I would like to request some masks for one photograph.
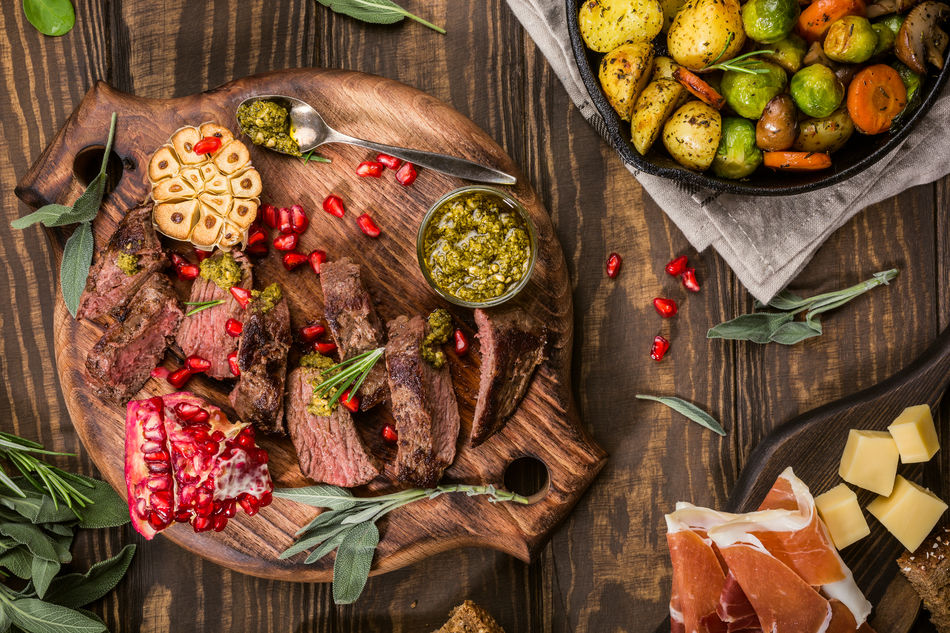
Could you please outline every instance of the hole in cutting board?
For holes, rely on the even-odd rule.
[[[546,465],[536,457],[530,456],[523,456],[511,462],[506,469],[504,475],[504,486],[508,490],[530,498],[532,503],[538,501],[547,490],[549,482],[549,474]]]
[[[105,146],[99,145],[93,145],[82,149],[76,154],[73,164],[73,174],[83,187],[87,187],[98,174],[102,161]],[[124,169],[122,159],[113,151],[111,151],[106,170],[106,182],[105,193],[112,191],[117,185],[122,177]]]

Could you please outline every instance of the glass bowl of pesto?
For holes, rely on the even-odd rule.
[[[531,276],[536,259],[537,241],[535,228],[526,210],[515,198],[497,189],[481,186],[468,186],[447,193],[430,208],[420,226],[417,238],[417,258],[424,277],[435,292],[450,302],[465,307],[488,307],[498,305],[515,296],[527,283]]]

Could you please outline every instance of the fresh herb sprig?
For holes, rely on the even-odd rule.
[[[722,436],[727,434],[720,423],[708,413],[692,403],[677,397],[654,396],[643,394],[635,394],[636,399],[655,401],[661,403],[700,425]]]
[[[94,240],[91,221],[96,217],[102,203],[107,180],[106,170],[114,139],[117,119],[117,115],[114,111],[111,118],[110,128],[100,169],[97,175],[71,206],[56,204],[46,205],[27,215],[12,221],[11,226],[17,229],[23,229],[40,222],[47,227],[57,227],[78,223],[79,225],[66,242],[61,263],[60,278],[63,297],[70,314],[75,318],[79,304],[79,300],[84,289],[92,261],[94,246]]]
[[[70,31],[75,23],[75,11],[71,0],[23,0],[23,10],[28,21],[42,34],[50,36],[60,36]]]
[[[399,22],[405,18],[409,18],[441,34],[445,34],[445,30],[413,14],[390,0],[316,0],[333,11],[366,22],[377,24],[391,24]]]
[[[875,273],[870,279],[850,287],[806,298],[787,291],[781,292],[766,305],[756,302],[755,308],[772,307],[780,312],[753,312],[716,325],[707,332],[707,337],[734,340],[746,340],[762,344],[774,342],[786,345],[791,345],[822,334],[821,314],[842,306],[859,296],[878,286],[885,285],[898,276],[897,268]],[[795,320],[795,316],[804,312],[804,320]]]
[[[343,394],[348,391],[352,397],[360,388],[368,374],[383,355],[385,348],[381,347],[360,354],[321,371],[321,375],[327,377],[314,387],[314,393],[332,403],[336,403]],[[330,393],[334,394],[327,398]]]
[[[723,48],[710,65],[703,69],[704,71],[713,70],[721,70],[725,71],[729,70],[749,74],[763,74],[769,72],[768,68],[764,66],[758,65],[758,60],[752,58],[760,54],[773,54],[775,51],[771,49],[758,50],[743,54],[721,63],[717,63],[727,51],[735,36],[735,33],[730,33]]]
[[[328,163],[332,163],[332,160],[323,156],[315,154],[315,150],[311,149],[307,153],[302,155],[300,159],[304,164],[311,162]]]
[[[79,487],[87,489],[93,487],[86,479],[59,469],[36,457],[36,455],[69,456],[74,454],[44,450],[41,444],[0,431],[0,455],[19,471],[25,479],[37,489],[46,491],[57,510],[61,501],[67,508],[75,512],[92,503],[92,499],[81,491]],[[0,482],[21,498],[26,498],[26,493],[0,466]]]
[[[184,315],[187,317],[216,306],[224,303],[224,299],[216,299],[218,300],[213,300],[201,302],[185,302],[184,305],[189,306],[194,306]]]
[[[379,538],[376,521],[395,509],[426,499],[433,499],[443,494],[460,493],[470,496],[487,495],[489,502],[531,503],[527,497],[486,485],[449,484],[427,489],[410,489],[375,497],[356,497],[348,490],[335,486],[323,485],[275,490],[273,495],[326,510],[296,533],[297,541],[279,555],[281,560],[311,549],[304,563],[311,564],[323,558],[333,551],[337,551],[333,572],[333,596],[336,604],[349,604],[357,600],[366,584]]]

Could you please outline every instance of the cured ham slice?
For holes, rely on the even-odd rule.
[[[686,633],[726,633],[727,627],[717,615],[721,588],[726,578],[718,557],[707,539],[702,538],[697,532],[686,529],[667,533],[667,541],[673,564],[673,585],[676,589],[679,614]],[[676,617],[671,608],[671,621]]]
[[[720,596],[719,605],[717,605],[717,614],[721,620],[727,624],[727,633],[754,633],[762,630],[755,610],[736,579],[734,574],[730,569],[726,576]]]

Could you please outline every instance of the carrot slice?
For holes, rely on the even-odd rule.
[[[833,22],[843,17],[852,15],[865,16],[866,8],[864,0],[816,0],[801,11],[796,30],[799,35],[811,42],[820,41],[825,35]]]
[[[889,130],[895,117],[903,111],[907,104],[906,89],[897,71],[888,65],[879,64],[864,68],[856,74],[849,85],[846,102],[848,113],[856,128],[864,134],[878,134]]]
[[[763,163],[766,167],[788,171],[809,171],[825,169],[831,166],[830,154],[815,152],[777,151],[763,153]]]
[[[724,97],[711,86],[697,75],[682,67],[677,67],[673,74],[674,78],[680,83],[692,94],[707,104],[718,110],[724,106],[725,102]]]

